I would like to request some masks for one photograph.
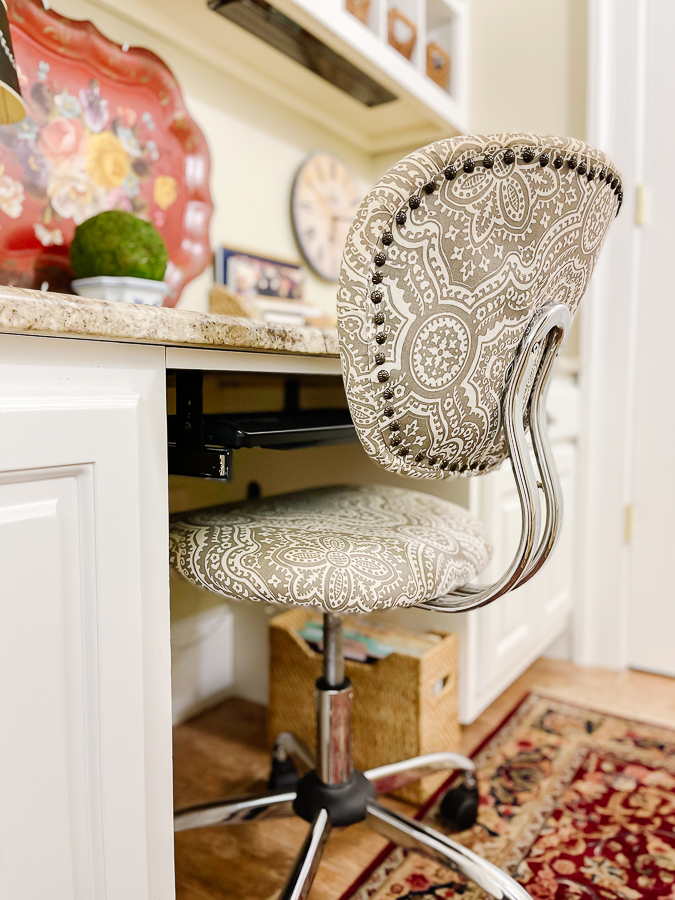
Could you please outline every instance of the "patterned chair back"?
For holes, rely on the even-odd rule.
[[[623,198],[618,170],[605,155],[573,139],[518,134],[459,137],[433,143],[398,162],[365,198],[354,221],[345,247],[338,298],[338,320],[343,377],[354,422],[365,450],[387,469],[422,478],[482,473],[498,466],[508,453],[502,425],[502,399],[511,364],[532,316],[548,302],[564,303],[574,313],[588,283],[606,232]]]

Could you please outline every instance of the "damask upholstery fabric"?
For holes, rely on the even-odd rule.
[[[229,598],[320,607],[327,611],[368,611],[395,606],[408,606],[436,598],[472,580],[488,562],[491,550],[480,523],[461,507],[431,495],[387,486],[350,486],[316,489],[267,499],[209,508],[175,516],[170,527],[170,563],[189,580]]]
[[[546,302],[563,302],[574,312],[585,290],[607,230],[623,199],[619,174],[609,158],[577,140],[526,134],[463,136],[430,144],[397,163],[363,201],[349,234],[343,258],[338,300],[338,319],[343,375],[354,422],[365,450],[387,469],[422,478],[481,473],[496,467],[506,455],[501,403],[509,368],[532,315]]]

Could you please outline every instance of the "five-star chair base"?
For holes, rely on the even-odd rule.
[[[462,845],[429,826],[390,810],[378,802],[377,796],[394,791],[439,770],[464,770],[466,787],[475,790],[474,765],[470,759],[453,752],[434,753],[383,766],[362,773],[352,767],[351,740],[351,685],[345,677],[341,649],[341,619],[328,613],[324,618],[324,677],[317,682],[317,750],[316,763],[308,748],[290,733],[278,735],[274,752],[277,762],[284,763],[289,759],[309,770],[292,789],[273,790],[263,795],[235,797],[180,811],[175,816],[175,831],[234,824],[298,815],[310,823],[309,831],[278,900],[306,900],[319,867],[323,852],[333,827],[347,826],[360,821],[395,844],[425,855],[478,885],[496,900],[530,900],[530,895],[508,874]]]

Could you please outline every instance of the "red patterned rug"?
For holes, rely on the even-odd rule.
[[[675,731],[656,725],[624,719],[531,693],[474,755],[478,770],[481,801],[478,825],[453,837],[515,876],[537,900],[675,900]],[[340,900],[447,900],[461,896],[463,900],[480,900],[487,895],[438,864],[390,845]],[[432,799],[417,817],[450,835],[438,814],[438,800]]]

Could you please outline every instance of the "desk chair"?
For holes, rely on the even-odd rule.
[[[231,598],[318,607],[324,611],[324,670],[317,684],[317,760],[291,736],[281,736],[276,751],[304,756],[312,768],[293,789],[221,801],[176,813],[176,830],[295,815],[311,823],[307,837],[280,898],[288,900],[307,898],[331,828],[362,821],[395,843],[431,857],[473,881],[492,897],[525,900],[530,896],[511,876],[434,829],[386,809],[375,798],[442,768],[473,770],[472,761],[455,753],[437,753],[362,772],[353,769],[351,749],[351,687],[343,672],[341,614],[412,605],[452,613],[484,606],[526,582],[542,567],[555,545],[561,518],[560,488],[546,435],[545,397],[554,359],[589,279],[609,224],[623,202],[618,170],[605,155],[576,140],[519,134],[459,137],[434,143],[397,162],[363,201],[346,240],[338,297],[340,348],[344,383],[354,424],[365,451],[388,470],[421,479],[482,475],[510,458],[522,509],[522,535],[514,560],[501,579],[489,587],[473,584],[491,553],[482,525],[460,507],[435,497],[397,487],[332,487],[181,514],[172,521],[170,562],[189,580]]]

